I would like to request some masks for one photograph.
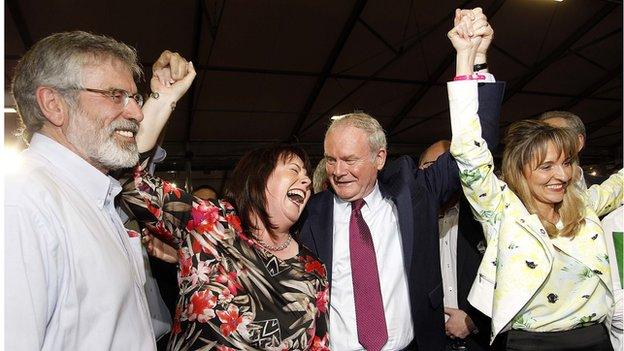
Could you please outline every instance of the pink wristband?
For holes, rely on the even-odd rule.
[[[453,80],[455,81],[468,80],[484,80],[486,79],[485,75],[475,73],[471,75],[463,75],[455,76]]]
[[[470,75],[458,75],[460,76],[455,76],[453,80],[455,81],[468,80],[472,80],[472,76]]]

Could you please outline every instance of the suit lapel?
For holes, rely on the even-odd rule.
[[[311,226],[313,238],[320,260],[326,265],[328,276],[328,281],[331,282],[332,275],[333,243],[333,192],[327,191],[323,193],[318,209],[317,218],[311,222]]]
[[[533,214],[529,214],[529,215],[516,219],[516,223],[522,227],[536,239],[541,245],[548,260],[551,264],[553,260],[554,250],[552,244],[548,235],[542,225],[537,215]]]

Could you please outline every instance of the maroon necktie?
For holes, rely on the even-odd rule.
[[[361,209],[365,203],[362,198],[351,202],[352,209],[349,226],[349,238],[350,256],[358,338],[359,343],[368,351],[379,351],[386,344],[388,337],[376,259],[374,247],[370,231],[361,213]]]

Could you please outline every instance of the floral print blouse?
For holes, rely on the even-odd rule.
[[[160,239],[176,248],[179,256],[178,279],[180,294],[175,312],[173,328],[168,345],[169,350],[294,350],[329,350],[327,309],[329,293],[325,267],[308,249],[299,244],[299,254],[284,261],[266,251],[249,235],[242,230],[235,209],[225,200],[210,202],[195,198],[165,181],[137,170],[134,177],[124,184],[123,199],[140,222]]]
[[[535,332],[548,332],[569,330],[597,323],[603,322],[609,312],[609,307],[605,302],[605,297],[608,293],[608,289],[599,277],[599,272],[594,271],[558,247],[566,247],[558,243],[562,241],[569,241],[571,238],[558,237],[551,239],[555,250],[554,257],[550,274],[532,298],[512,322],[511,328]]]

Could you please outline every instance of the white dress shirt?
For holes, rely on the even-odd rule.
[[[112,178],[102,173],[72,152],[46,136],[34,134],[29,149],[22,153],[24,163],[16,174],[6,178],[5,219],[5,348],[11,350],[155,350],[155,342],[143,287],[145,280],[138,237],[132,243],[114,207],[114,198],[121,190],[120,184]]]
[[[459,202],[446,211],[442,217],[438,219],[440,239],[439,248],[440,252],[441,268],[444,292],[444,307],[458,308],[457,277],[457,242],[458,230],[459,208]],[[449,317],[445,315],[445,320]]]
[[[361,210],[362,215],[370,230],[375,250],[388,336],[388,341],[382,350],[399,350],[407,346],[412,340],[414,334],[411,313],[407,275],[404,266],[402,245],[397,210],[393,202],[382,197],[377,183],[372,193],[364,198],[366,203]],[[349,247],[349,224],[351,213],[351,204],[334,196],[333,223],[333,253],[330,310],[330,341],[332,350],[364,350],[358,341]]]

